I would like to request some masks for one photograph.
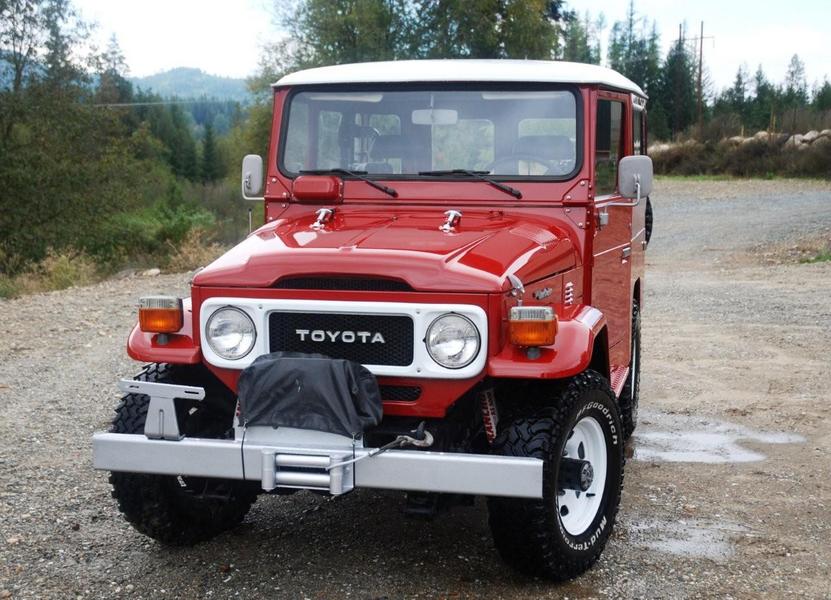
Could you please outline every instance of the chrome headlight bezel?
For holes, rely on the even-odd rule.
[[[432,360],[443,368],[454,370],[463,369],[475,361],[481,350],[482,335],[473,321],[465,315],[450,312],[440,315],[433,320],[427,329],[424,340],[427,351]],[[452,320],[458,320],[463,328],[467,329],[469,334],[465,336],[460,351],[448,356],[463,356],[463,359],[456,362],[449,360],[447,353],[443,355],[437,351],[435,336],[439,333],[438,328]],[[472,347],[468,345],[471,340],[476,341]]]
[[[204,334],[206,343],[214,354],[223,359],[232,361],[239,360],[249,355],[256,345],[257,337],[257,328],[252,318],[245,310],[232,306],[223,306],[214,311],[208,318],[205,324]],[[228,314],[228,319],[232,318],[231,315],[243,318],[237,323],[243,326],[236,331],[229,331],[224,335],[235,334],[242,336],[240,342],[233,346],[219,346],[216,341],[219,336],[210,334],[217,318],[224,314]]]

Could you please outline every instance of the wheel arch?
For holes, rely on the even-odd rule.
[[[158,334],[143,332],[137,323],[134,327],[129,336],[127,344],[127,354],[135,360],[150,363],[163,363],[189,365],[197,364],[202,361],[201,349],[195,340],[191,308],[191,299],[186,297],[183,301],[183,308],[185,315],[182,328],[178,332],[166,335],[166,339],[160,340]]]
[[[541,348],[539,356],[530,359],[525,349],[507,343],[497,355],[490,358],[487,369],[487,376],[497,379],[513,379],[546,380],[561,379],[575,375],[595,364],[600,365],[599,372],[608,378],[609,373],[608,358],[608,341],[605,316],[598,309],[588,306],[579,306],[565,318],[560,319],[558,332],[553,345]]]

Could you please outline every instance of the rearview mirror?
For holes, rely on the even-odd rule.
[[[262,194],[263,190],[263,160],[261,156],[250,154],[244,157],[242,164],[242,198],[248,200],[263,200]]]
[[[640,199],[650,194],[652,190],[653,174],[653,165],[650,157],[642,155],[637,155],[633,156],[627,156],[620,160],[618,168],[618,187],[620,195],[628,199]]]
[[[429,108],[425,109],[417,109],[412,111],[412,123],[418,125],[455,125],[458,121],[458,111],[451,109],[440,109]]]

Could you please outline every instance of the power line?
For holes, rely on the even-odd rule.
[[[202,104],[224,104],[233,103],[242,104],[238,101],[234,100],[180,100],[174,101],[169,101],[140,102],[126,103],[95,103],[91,106],[100,107],[105,107],[109,108],[114,107],[151,106],[166,105],[179,105]]]

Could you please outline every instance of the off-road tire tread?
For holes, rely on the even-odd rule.
[[[489,497],[489,521],[497,550],[504,561],[519,572],[556,581],[569,580],[587,571],[600,557],[617,516],[623,482],[624,454],[620,452],[620,487],[610,495],[611,510],[608,514],[610,527],[589,556],[582,559],[562,556],[553,536],[559,536],[556,512],[547,508],[547,502],[554,502],[555,484],[550,464],[553,441],[568,433],[564,431],[573,407],[587,391],[597,390],[608,396],[612,406],[616,406],[614,394],[606,378],[591,370],[587,370],[571,379],[551,407],[538,411],[530,416],[518,418],[499,433],[493,444],[494,452],[501,455],[549,459],[544,466],[544,501]]]
[[[136,530],[164,544],[176,546],[189,546],[212,538],[224,531],[233,528],[243,520],[257,496],[256,491],[242,483],[233,482],[228,500],[192,501],[202,502],[202,506],[195,506],[193,511],[184,510],[181,502],[177,505],[173,500],[170,487],[173,476],[117,472],[111,472],[109,480],[113,488],[112,495],[125,518]],[[140,394],[127,394],[119,403],[110,431],[114,433],[142,434],[149,404],[148,396]],[[165,364],[150,364],[135,379],[142,381],[175,383],[177,367]]]
[[[634,395],[632,390],[631,379],[628,374],[619,399],[620,413],[623,429],[624,439],[628,439],[632,434],[637,426],[637,412],[640,390],[640,373],[635,373],[638,381]],[[634,300],[632,310],[632,339],[634,340],[636,335],[638,340],[637,349],[638,354],[636,362],[636,369],[640,372],[641,365],[641,320],[638,300]],[[631,366],[631,356],[630,358],[630,368]]]

